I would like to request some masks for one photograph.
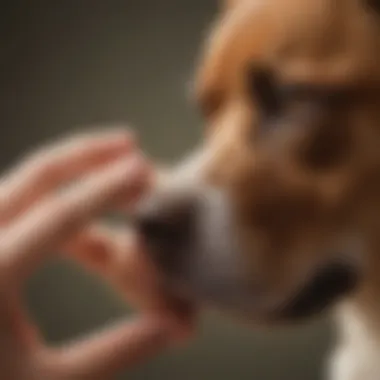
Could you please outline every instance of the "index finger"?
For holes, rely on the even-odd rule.
[[[54,190],[59,186],[94,168],[99,167],[127,153],[133,145],[133,139],[130,133],[124,130],[113,130],[72,137],[43,148],[32,154],[29,158],[24,160],[0,180],[0,221],[8,221],[23,211],[49,192]]]
[[[179,340],[185,339],[193,334],[197,309],[190,301],[175,295],[174,290],[168,287],[150,259],[135,233],[125,226],[108,226],[95,224],[90,226],[72,239],[64,248],[71,257],[87,268],[94,271],[106,280],[109,285],[113,286],[123,299],[127,301],[129,305],[145,312],[167,315],[178,324],[176,334]]]
[[[23,217],[18,219],[7,229],[3,233],[1,244],[2,251],[1,264],[6,265],[10,276],[20,281],[24,280],[30,273],[50,252],[63,244],[73,234],[84,228],[88,222],[111,207],[125,199],[127,193],[134,190],[135,185],[145,180],[144,173],[147,166],[142,158],[135,156],[121,159],[102,170],[92,174],[63,193],[47,199],[33,208]]]

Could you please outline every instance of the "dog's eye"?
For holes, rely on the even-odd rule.
[[[333,109],[337,110],[347,104],[353,97],[352,92],[345,88],[323,86],[319,86],[302,83],[292,84],[282,87],[282,98],[286,100],[286,101],[297,102],[301,104],[315,105],[322,109]]]
[[[264,117],[274,117],[278,115],[281,110],[282,106],[282,98],[280,89],[277,87],[275,78],[273,74],[268,70],[259,69],[255,69],[251,71],[250,76],[249,95],[251,98],[257,105],[260,111]]]

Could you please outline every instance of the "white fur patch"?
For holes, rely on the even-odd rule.
[[[369,327],[369,322],[364,321],[364,316],[360,315],[359,311],[355,309],[353,305],[348,304],[343,306],[339,311],[338,319],[340,330],[340,343],[330,359],[328,365],[328,380],[380,380],[380,329],[374,326]]]

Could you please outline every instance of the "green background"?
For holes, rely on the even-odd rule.
[[[45,142],[74,130],[82,130],[88,126],[127,122],[138,130],[143,147],[154,157],[172,161],[184,155],[201,137],[202,123],[188,98],[192,75],[201,42],[217,8],[216,1],[196,0],[171,0],[151,1],[143,0],[107,1],[44,1],[4,1],[0,16],[1,39],[0,62],[0,115],[1,119],[0,162],[2,169],[6,168],[25,152]],[[174,350],[138,368],[121,375],[120,379],[142,380],[247,379],[287,380],[322,379],[323,364],[331,343],[330,324],[324,320],[293,330],[260,332],[243,327],[219,315],[209,313],[204,316],[199,337],[188,347]],[[47,339],[54,344],[88,332],[128,313],[126,305],[93,277],[66,263],[52,262],[32,279],[28,288],[27,297],[33,315],[40,325]]]

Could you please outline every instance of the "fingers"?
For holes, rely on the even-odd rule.
[[[44,364],[59,378],[82,380],[89,379],[109,379],[119,371],[138,364],[158,354],[170,344],[170,322],[165,320],[145,318],[134,322],[127,322],[101,333],[98,333],[93,336],[82,341],[58,350],[54,350],[49,354],[44,357]]]
[[[120,275],[124,277],[125,270],[130,270],[131,266],[130,259],[135,253],[132,247],[132,241],[134,237],[129,227],[125,226],[107,226],[101,223],[95,223],[88,226],[66,243],[63,248],[66,254],[78,261],[87,268],[95,271],[106,277],[110,277],[114,279]]]
[[[27,160],[22,162],[19,167],[9,173],[0,184],[0,209],[1,221],[7,221],[14,217],[43,196],[66,182],[74,179],[80,175],[127,153],[133,147],[133,138],[128,132],[120,130],[118,131],[106,132],[71,138],[64,143],[60,142],[40,151]]]
[[[85,267],[98,273],[119,290],[128,300],[134,306],[144,310],[155,310],[163,308],[164,302],[163,292],[160,283],[157,272],[140,247],[138,247],[136,236],[126,227],[107,227],[103,225],[92,225],[81,232],[64,247],[71,257],[80,262]]]
[[[136,237],[131,231],[126,228],[116,227],[107,227],[103,225],[92,225],[80,233],[65,246],[65,250],[69,252],[69,255],[79,262],[85,267],[98,273],[121,292],[124,297],[134,306],[140,309],[148,311],[163,309],[167,301],[164,297],[158,274],[153,265],[136,242]]]
[[[136,184],[144,180],[144,173],[147,166],[144,160],[138,156],[122,158],[100,170],[89,175],[66,191],[44,200],[27,212],[4,231],[1,240],[2,257],[0,261],[7,266],[11,276],[22,279],[32,271],[39,262],[43,260],[49,251],[64,242],[68,237],[81,229],[92,219],[125,198],[128,193],[134,190]]]
[[[82,231],[63,248],[76,260],[89,269],[93,270],[102,276],[117,289],[130,305],[146,312],[152,312],[170,316],[171,321],[176,322],[176,338],[181,341],[186,340],[193,334],[196,312],[194,305],[171,294],[169,289],[163,284],[162,279],[133,232],[125,226],[110,227],[99,225],[93,225]]]
[[[116,230],[99,223],[89,225],[66,242],[62,248],[65,256],[73,259],[88,269],[96,272],[102,276],[113,278],[119,252],[125,251],[126,255],[128,253],[124,248],[125,235],[127,234],[127,227],[123,232],[122,230],[115,232]]]

